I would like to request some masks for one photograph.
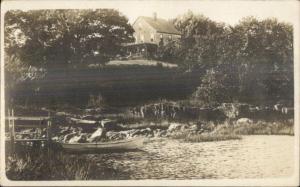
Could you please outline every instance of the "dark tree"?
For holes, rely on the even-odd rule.
[[[199,87],[193,95],[204,102],[211,103],[230,102],[234,101],[263,103],[261,102],[276,102],[279,100],[293,100],[293,30],[290,24],[278,22],[276,19],[266,19],[260,21],[253,17],[249,17],[242,19],[236,26],[231,26],[215,22],[202,15],[197,15],[191,12],[178,17],[173,21],[177,29],[181,31],[182,37],[180,46],[174,56],[178,59],[182,59],[181,65],[189,69],[201,69],[199,76]]]
[[[119,53],[119,50],[122,43],[133,42],[133,30],[126,17],[116,10],[110,9],[98,9],[96,10],[43,10],[21,11],[10,11],[5,14],[5,50],[8,60],[6,63],[13,63],[17,59],[26,65],[32,65],[38,67],[44,67],[49,68],[59,66],[65,66],[88,62],[92,60],[97,62],[104,62],[109,60],[109,58]]]

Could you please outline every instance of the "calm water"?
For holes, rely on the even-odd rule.
[[[96,159],[100,166],[102,162],[108,163],[112,168],[125,172],[124,176],[120,175],[119,179],[203,179],[207,178],[211,179],[232,178],[256,178],[279,177],[286,177],[292,175],[293,171],[293,165],[294,136],[244,136],[242,140],[223,141],[217,142],[193,143],[186,143],[175,140],[162,139],[158,139],[146,144],[143,152],[116,153],[97,155],[88,155],[92,159]]]

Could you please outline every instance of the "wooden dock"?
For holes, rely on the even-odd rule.
[[[4,120],[8,120],[9,132],[9,138],[6,138],[6,141],[10,142],[12,153],[15,152],[15,143],[20,142],[45,142],[49,145],[51,141],[51,131],[52,123],[50,115],[48,112],[48,116],[15,116],[13,108],[12,110],[8,110],[8,116]],[[18,134],[19,135],[28,135],[33,133],[25,133],[17,132],[15,127],[20,128],[36,128],[45,129],[46,127],[46,137],[44,138],[33,138],[29,139],[25,138],[24,139],[16,138]],[[35,124],[28,124],[24,125],[20,124],[15,125],[15,121],[24,121],[35,122]]]

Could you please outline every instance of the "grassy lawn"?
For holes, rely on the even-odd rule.
[[[127,65],[133,65],[150,66],[159,66],[171,68],[175,68],[179,66],[177,64],[173,64],[165,62],[153,60],[148,60],[140,59],[138,60],[128,60],[124,61],[118,60],[114,60],[107,63],[106,65],[114,66]]]
[[[234,134],[216,134],[212,133],[196,134],[192,134],[185,133],[181,134],[178,134],[174,136],[171,137],[174,139],[182,139],[187,142],[208,142],[217,141],[234,140],[238,140],[242,138],[241,136]]]
[[[210,127],[209,131],[202,133],[179,132],[171,136],[171,138],[176,139],[181,139],[187,142],[206,142],[215,141],[234,140],[241,139],[243,135],[294,135],[294,125],[293,120],[284,121],[268,122],[259,120],[251,124],[236,124],[236,122],[230,123],[226,121],[222,123],[207,122],[204,128]]]

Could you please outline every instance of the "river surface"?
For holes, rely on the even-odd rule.
[[[293,175],[294,156],[294,136],[243,136],[242,140],[235,140],[214,142],[194,143],[186,143],[178,140],[162,139],[155,139],[145,145],[142,152],[113,153],[97,155],[88,155],[91,159],[96,160],[100,166],[104,161],[113,168],[123,172],[124,176],[121,174],[116,179],[219,179],[242,178],[258,178],[281,177],[287,177]]]

